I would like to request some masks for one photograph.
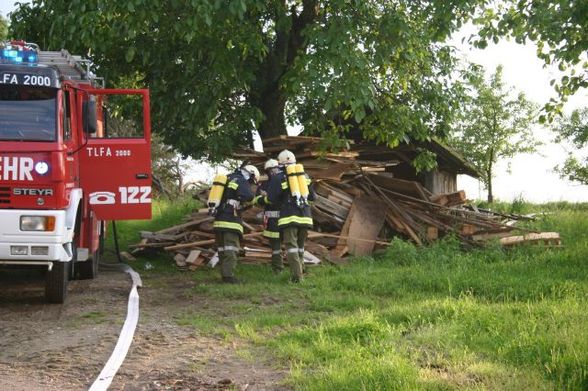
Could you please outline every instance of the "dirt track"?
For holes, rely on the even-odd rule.
[[[41,274],[0,270],[0,390],[22,391],[47,390],[75,390],[88,389],[109,357],[116,343],[126,312],[130,277],[120,272],[102,271],[96,280],[70,281],[69,296],[64,305],[51,305],[43,303],[43,278]],[[275,390],[287,389],[280,384],[286,371],[278,371],[266,362],[249,362],[237,356],[236,352],[240,347],[217,339],[199,336],[195,330],[177,325],[173,319],[180,312],[198,307],[198,299],[185,293],[194,285],[187,274],[180,276],[143,278],[144,288],[139,291],[141,311],[138,327],[128,355],[111,386],[110,390],[216,390],[220,389]]]

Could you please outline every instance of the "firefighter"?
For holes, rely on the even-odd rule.
[[[296,158],[292,152],[285,150],[278,155],[278,162],[281,168],[279,173],[271,178],[268,188],[268,201],[280,208],[280,216],[278,220],[278,227],[285,245],[288,262],[291,273],[291,281],[295,283],[303,282],[303,262],[304,246],[308,231],[314,226],[311,214],[310,202],[314,201],[314,193],[310,185],[311,181],[307,174],[302,171],[302,165],[296,164]],[[301,189],[306,188],[306,195]]]
[[[234,271],[237,261],[240,242],[243,232],[242,221],[240,215],[240,211],[243,207],[245,203],[252,201],[254,197],[251,187],[256,182],[259,177],[259,171],[255,166],[249,165],[245,165],[228,175],[220,203],[214,212],[216,216],[214,223],[215,236],[221,269],[222,282],[227,283],[236,283],[240,282],[234,277]]]
[[[267,196],[268,187],[271,179],[278,174],[280,170],[278,161],[274,159],[270,159],[264,164],[264,169],[269,179],[261,183],[258,188],[254,203],[264,207],[264,229],[263,234],[269,241],[272,252],[271,261],[271,267],[274,273],[278,274],[284,270],[281,248],[280,233],[278,227],[278,220],[280,213],[279,205],[271,204]]]

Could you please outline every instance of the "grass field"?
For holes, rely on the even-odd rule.
[[[273,276],[266,266],[240,265],[236,274],[246,282],[235,287],[218,284],[218,270],[203,269],[192,273],[198,283],[191,294],[210,304],[188,308],[177,316],[177,323],[194,327],[202,335],[222,335],[227,341],[240,340],[266,351],[277,367],[291,368],[287,384],[300,390],[328,390],[487,389],[526,390],[557,389],[588,390],[588,205],[560,203],[537,206],[519,202],[497,205],[501,210],[514,212],[549,211],[531,225],[543,231],[557,231],[562,234],[564,249],[548,249],[527,247],[506,251],[494,245],[483,250],[463,251],[456,240],[447,238],[430,247],[420,248],[395,239],[387,251],[376,256],[355,259],[346,266],[314,266],[303,285],[288,284],[288,274]],[[153,222],[120,223],[121,243],[137,242],[137,230],[154,230],[177,222],[192,205],[188,200],[172,204],[155,203]],[[139,265],[149,262],[155,266],[146,276],[161,273],[179,273],[164,256],[139,260]]]

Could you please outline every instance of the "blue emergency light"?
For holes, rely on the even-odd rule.
[[[38,55],[36,50],[25,46],[19,46],[7,45],[2,49],[0,49],[0,62],[5,63],[24,64],[37,64]]]

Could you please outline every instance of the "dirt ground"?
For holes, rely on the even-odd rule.
[[[43,302],[43,272],[8,271],[0,269],[0,390],[22,391],[51,390],[86,390],[93,382],[112,353],[125,317],[131,281],[129,276],[120,272],[102,270],[96,280],[70,281],[69,296],[64,305],[47,304]],[[143,287],[140,291],[140,318],[133,342],[125,361],[113,381],[109,390],[287,390],[282,383],[286,370],[277,369],[266,359],[253,362],[239,353],[245,346],[199,335],[197,330],[177,325],[173,320],[176,315],[187,310],[198,310],[198,298],[185,294],[195,284],[186,272],[184,276],[143,277]],[[268,356],[260,352],[253,357]]]

